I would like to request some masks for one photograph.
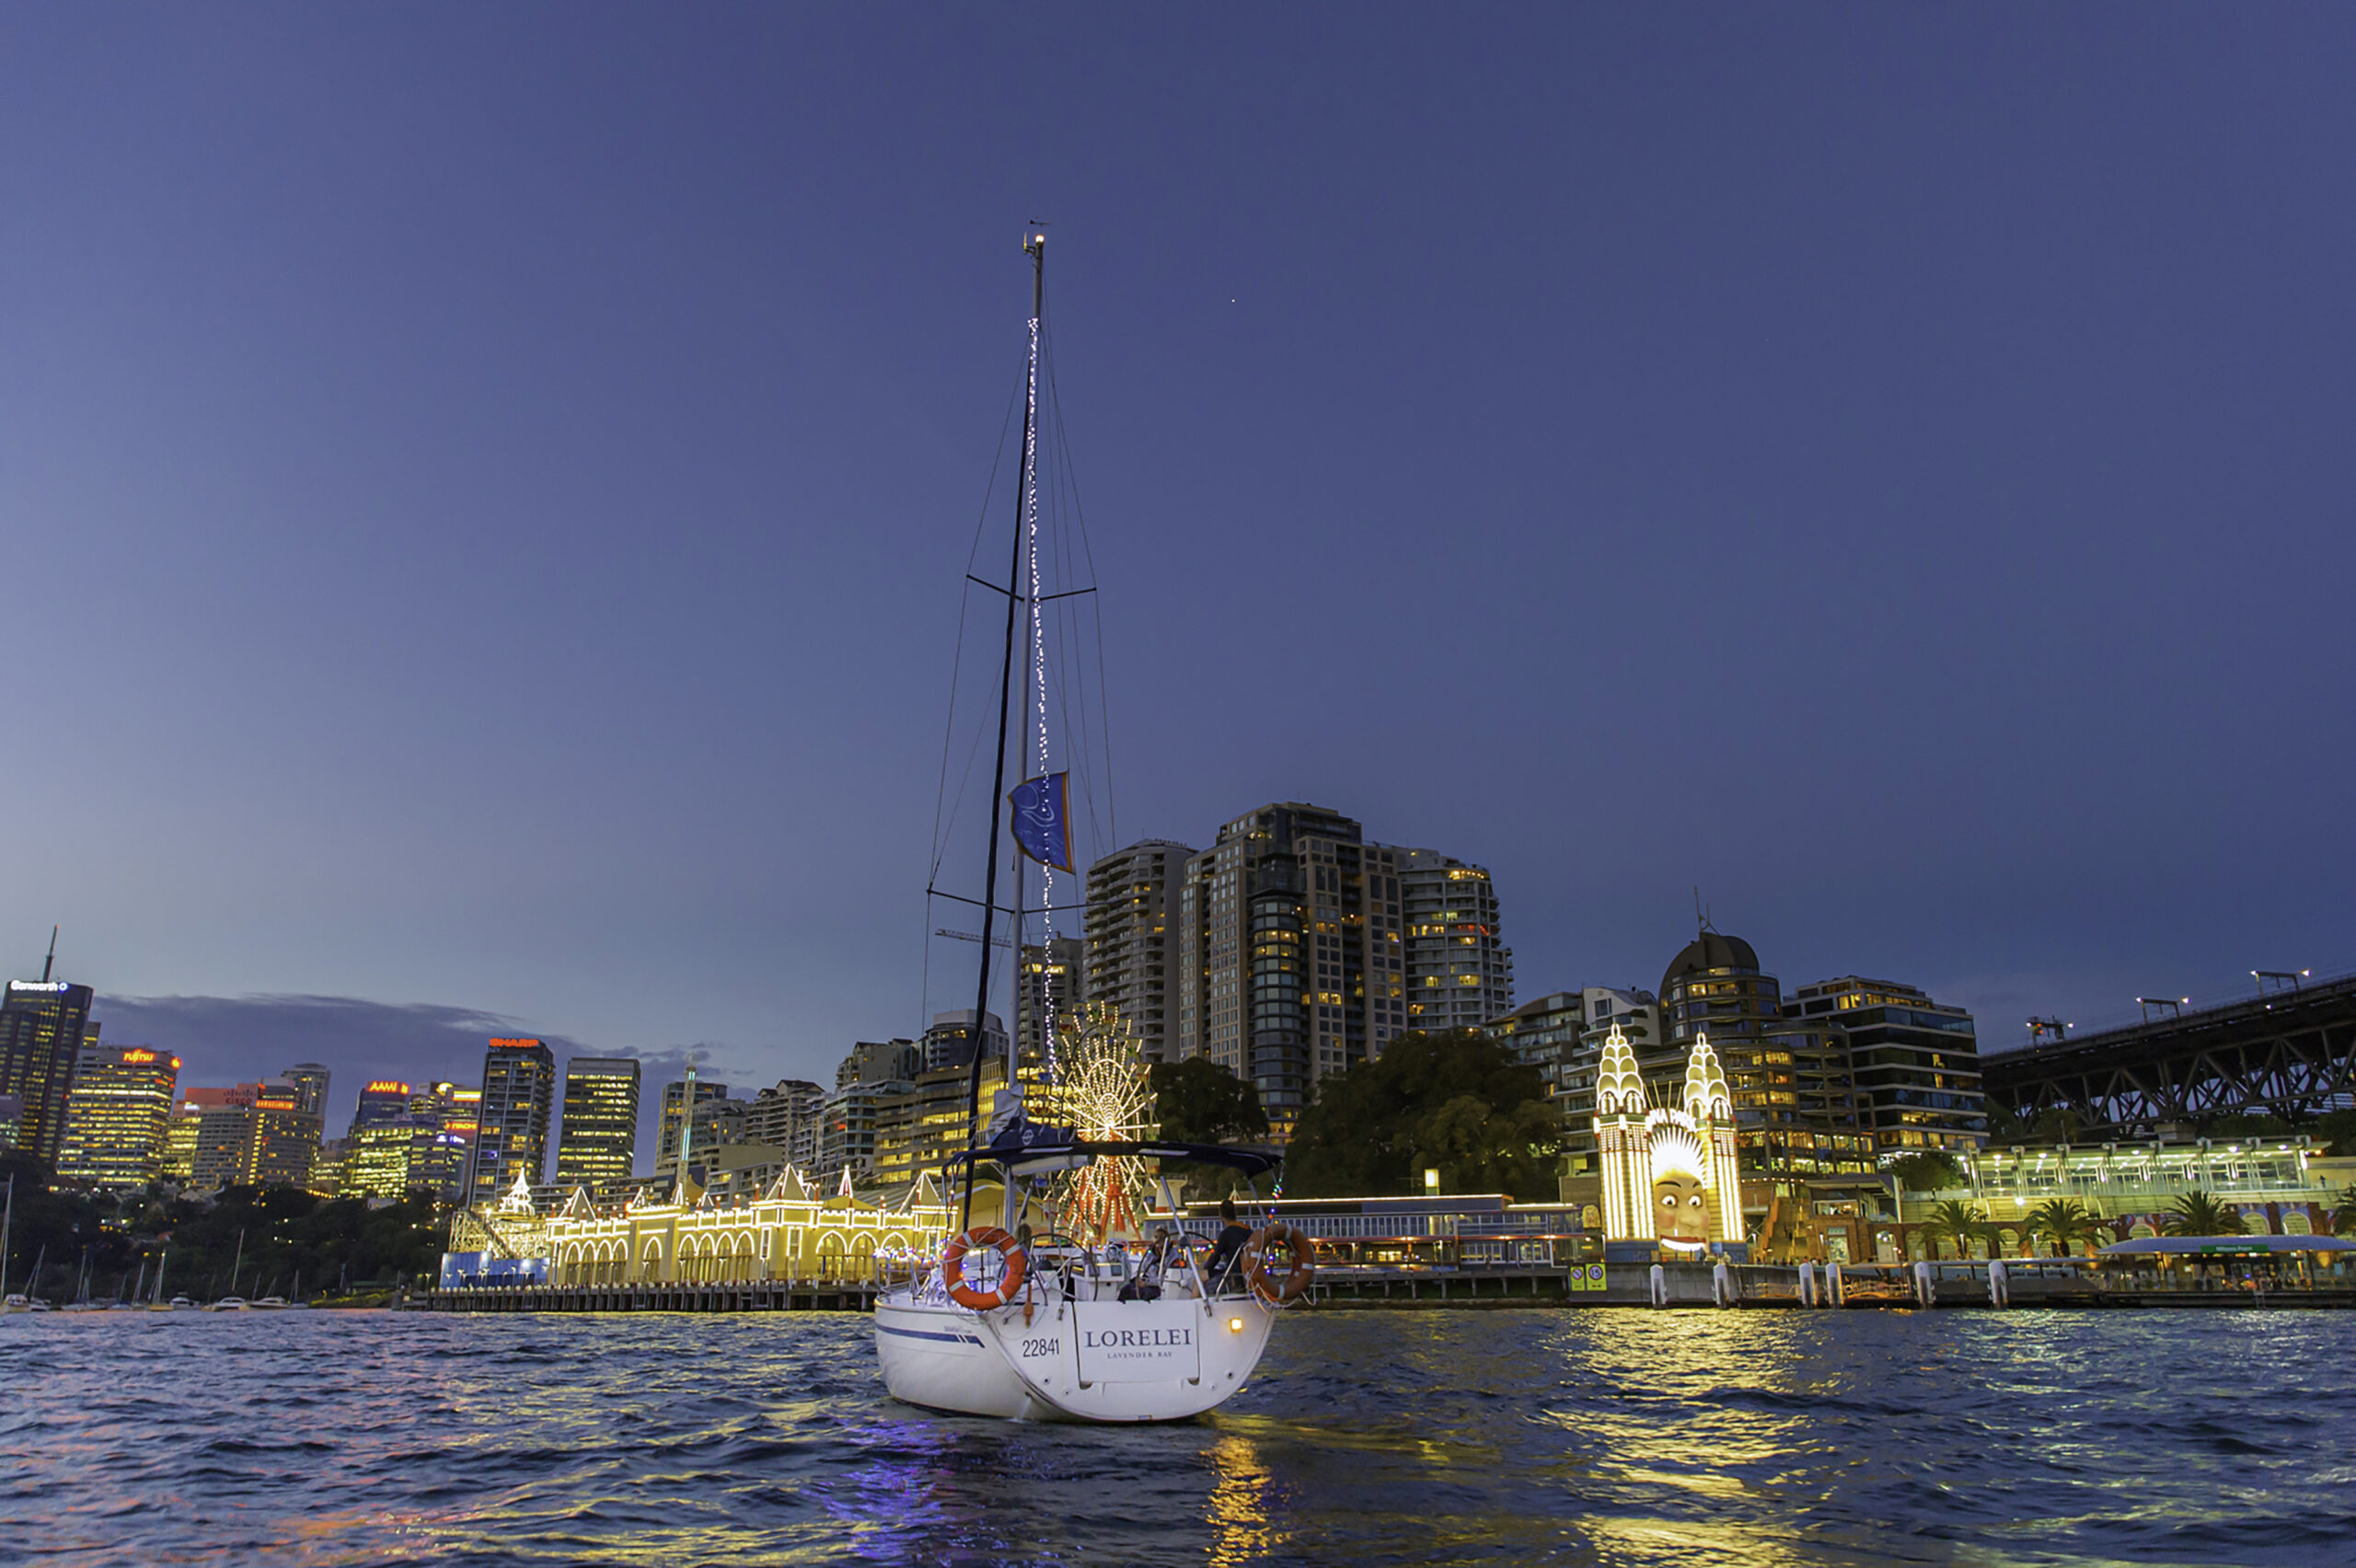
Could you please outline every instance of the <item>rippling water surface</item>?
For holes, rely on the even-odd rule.
[[[883,1396],[864,1318],[840,1315],[506,1317],[341,1312],[227,1315],[110,1313],[0,1320],[0,1562],[354,1563],[1186,1562],[1996,1563],[2134,1562],[2344,1564],[2356,1559],[2356,1317],[2332,1313],[1668,1312],[1595,1310],[1293,1314],[1251,1386],[1211,1418],[1162,1429],[1031,1426],[929,1415]]]

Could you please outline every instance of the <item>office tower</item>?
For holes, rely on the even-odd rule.
[[[807,1172],[817,1161],[819,1134],[827,1094],[819,1085],[805,1080],[781,1079],[774,1086],[758,1090],[746,1114],[745,1136],[749,1143],[784,1150],[790,1163]]]
[[[641,1076],[641,1064],[634,1058],[574,1057],[566,1065],[555,1181],[560,1186],[587,1185],[594,1189],[604,1183],[626,1180],[633,1174]]]
[[[339,1195],[404,1196],[419,1180],[420,1154],[433,1134],[430,1122],[411,1113],[405,1107],[397,1115],[379,1117],[364,1127],[357,1123],[343,1142],[343,1160],[339,1184]]]
[[[414,1130],[407,1187],[426,1192],[438,1201],[456,1202],[463,1197],[479,1123],[480,1089],[444,1080],[422,1088],[411,1097],[408,1109]]]
[[[659,1170],[676,1163],[682,1131],[689,1125],[689,1108],[685,1079],[664,1084],[658,1116],[658,1146],[656,1167]],[[699,1107],[709,1101],[727,1100],[728,1085],[699,1080],[694,1083],[694,1105]]]
[[[1186,861],[1179,895],[1178,1058],[1203,1055],[1253,1082],[1278,1139],[1286,1138],[1320,1078],[1373,1055],[1407,1025],[1399,877],[1395,850],[1364,842],[1359,824],[1324,808],[1288,801],[1264,807],[1221,826],[1212,847]]]
[[[1859,1115],[1881,1157],[1923,1149],[1974,1150],[1986,1141],[1986,1115],[1974,1021],[1966,1009],[1938,1004],[1918,987],[1852,975],[1800,987],[1789,1009],[1802,1021],[1837,1027],[1845,1039]]]
[[[1408,1025],[1427,1032],[1477,1028],[1513,1009],[1512,955],[1502,940],[1498,900],[1488,870],[1426,849],[1401,847],[1395,850],[1403,917]]]
[[[857,1042],[837,1067],[835,1087],[838,1090],[854,1085],[907,1081],[923,1068],[923,1050],[915,1041],[898,1037],[888,1042]],[[970,1009],[960,1018],[970,1020]]]
[[[90,987],[50,979],[51,965],[45,963],[42,980],[8,982],[0,1009],[0,1092],[22,1101],[17,1147],[54,1167],[63,1136],[65,1108],[81,1047],[89,1028],[87,1016],[94,994]]]
[[[967,1009],[936,1013],[920,1043],[918,1072],[932,1072],[948,1067],[969,1067],[974,1058],[974,1010]],[[1008,1047],[1004,1026],[998,1014],[986,1014],[980,1044],[987,1058],[1002,1059]],[[895,1081],[907,1082],[916,1073],[902,1073]],[[880,1081],[863,1077],[862,1082]]]
[[[21,1127],[24,1109],[22,1100],[13,1095],[0,1095],[0,1149],[13,1149],[16,1146],[16,1141]]]
[[[411,1085],[402,1080],[375,1079],[365,1084],[359,1097],[348,1132],[354,1136],[367,1130],[390,1126],[399,1123],[410,1113]]]
[[[1080,938],[1056,937],[1045,944],[1025,944],[1021,950],[1015,994],[1016,1039],[1023,1069],[1031,1074],[1040,1071],[1051,1057],[1049,1029],[1068,1029],[1084,1003],[1082,967],[1084,947]],[[966,1009],[962,1018],[970,1023],[971,1010]]]
[[[218,1089],[195,1088],[182,1092],[167,1126],[166,1167],[176,1177],[184,1157],[189,1185],[202,1191],[230,1185],[309,1187],[322,1144],[319,1115],[301,1109],[301,1090],[293,1083],[272,1080]]]
[[[181,1063],[178,1057],[143,1046],[110,1047],[90,1044],[83,1047],[66,1107],[56,1171],[61,1178],[82,1181],[110,1189],[135,1190],[161,1177],[166,1134]]]
[[[298,1108],[319,1115],[323,1122],[327,1112],[331,1074],[327,1066],[315,1063],[299,1063],[286,1069],[281,1076],[282,1079],[296,1088]]]
[[[528,1186],[543,1181],[556,1078],[554,1052],[537,1038],[492,1038],[487,1051],[468,1202],[479,1204],[494,1202],[521,1174]]]
[[[262,1085],[251,1110],[251,1135],[246,1180],[249,1185],[309,1187],[321,1146],[323,1127],[319,1114],[302,1109],[302,1092],[293,1084],[276,1081]]]
[[[1153,838],[1105,856],[1090,868],[1086,886],[1084,978],[1085,999],[1111,1004],[1130,1025],[1148,1062],[1177,1059],[1172,1042],[1179,986],[1177,900],[1186,864],[1198,851],[1174,841]]]

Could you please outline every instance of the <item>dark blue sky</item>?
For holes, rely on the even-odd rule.
[[[119,997],[331,997],[510,1020],[604,1050],[706,1046],[743,1073],[826,1075],[849,1039],[920,1028],[924,882],[960,575],[1022,344],[1023,218],[1051,218],[1059,381],[1102,577],[1123,834],[1207,841],[1218,822],[1267,799],[1310,799],[1496,870],[1523,996],[1575,983],[1655,984],[1703,896],[1790,986],[1851,970],[1922,983],[2009,1044],[2029,1010],[2096,1020],[2155,988],[2216,997],[2260,966],[2352,967],[2349,612],[2356,17],[2328,7],[1319,10],[989,7],[907,12],[514,7],[16,8],[0,17],[0,652],[14,689],[4,781],[17,970],[60,920],[70,973]],[[262,1002],[249,1030],[149,1009],[202,1082],[280,1066]]]

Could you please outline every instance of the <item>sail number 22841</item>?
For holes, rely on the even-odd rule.
[[[1024,1339],[1022,1343],[1021,1355],[1022,1358],[1031,1358],[1042,1355],[1053,1355],[1058,1354],[1059,1341],[1057,1337]]]

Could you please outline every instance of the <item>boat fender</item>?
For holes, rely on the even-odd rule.
[[[1026,1254],[1015,1238],[1001,1228],[985,1226],[963,1232],[950,1240],[941,1255],[941,1275],[950,1298],[957,1304],[976,1311],[989,1310],[1008,1304],[1022,1287],[1027,1266]],[[964,1278],[963,1262],[967,1252],[976,1247],[996,1250],[1004,1262],[1004,1271],[996,1287],[986,1291],[968,1285]]]
[[[1277,1220],[1253,1233],[1244,1249],[1244,1279],[1253,1295],[1268,1306],[1280,1308],[1290,1304],[1304,1295],[1314,1274],[1314,1242],[1303,1229]],[[1270,1281],[1265,1256],[1270,1250],[1280,1246],[1288,1250],[1291,1269],[1280,1283]]]

